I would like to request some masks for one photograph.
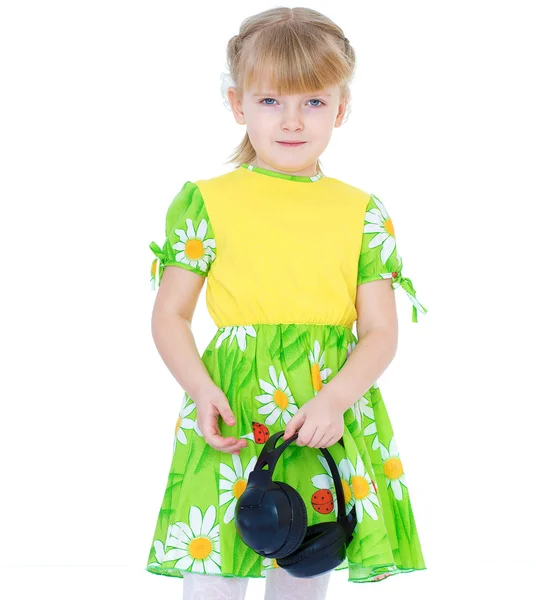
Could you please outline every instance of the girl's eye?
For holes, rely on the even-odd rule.
[[[320,107],[318,106],[326,104],[318,99],[313,99],[309,101],[312,102],[318,102],[321,104],[316,104],[312,106],[314,107]],[[263,103],[267,100],[275,100],[272,98],[265,98],[260,101],[262,103]],[[274,105],[271,103],[270,103],[268,104],[264,104],[270,106]]]

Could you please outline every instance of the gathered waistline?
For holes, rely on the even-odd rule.
[[[293,325],[313,327],[336,327],[343,328],[353,331],[353,325],[348,325],[341,323],[329,323],[307,322],[257,322],[255,323],[240,324],[216,325],[219,331],[234,327],[244,327],[267,326],[288,326]]]

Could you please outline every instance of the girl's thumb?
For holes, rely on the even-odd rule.
[[[291,418],[287,424],[283,438],[285,441],[294,435],[299,428],[303,425],[305,419],[304,417],[304,413],[297,412],[295,416]]]

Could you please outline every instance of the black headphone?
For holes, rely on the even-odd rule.
[[[304,500],[294,488],[284,482],[272,481],[273,472],[278,459],[287,446],[298,438],[297,433],[276,448],[276,443],[286,432],[280,431],[269,438],[262,450],[254,467],[249,476],[246,488],[237,501],[235,509],[235,521],[238,534],[245,544],[262,556],[277,559],[278,565],[296,577],[316,577],[334,569],[345,560],[347,547],[353,538],[356,521],[356,506],[346,515],[343,489],[337,466],[327,449],[320,448],[327,461],[334,480],[337,498],[338,515],[336,522],[322,522],[307,527],[307,515]],[[340,443],[345,447],[341,438]]]

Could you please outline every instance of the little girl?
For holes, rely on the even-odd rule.
[[[402,261],[396,246],[393,224],[380,198],[323,173],[318,158],[327,147],[334,127],[340,127],[348,108],[355,53],[340,27],[313,9],[277,7],[247,18],[227,46],[231,83],[225,95],[237,123],[247,125],[247,133],[232,159],[236,168],[220,176],[185,182],[167,210],[163,248],[153,242],[152,285],[158,288],[152,319],[152,333],[161,357],[185,392],[175,429],[172,463],[146,567],[150,573],[184,578],[184,599],[244,599],[249,578],[266,578],[266,600],[325,599],[330,573],[305,579],[292,576],[274,560],[263,558],[244,543],[236,531],[235,508],[264,444],[272,434],[285,430],[284,439],[299,434],[277,463],[273,479],[292,485],[306,502],[308,525],[337,520],[334,480],[320,448],[328,448],[340,471],[347,514],[355,506],[358,521],[344,561],[336,570],[347,569],[349,582],[374,582],[396,574],[426,569],[410,500],[406,478],[386,407],[376,381],[396,354],[398,330],[394,289],[402,286],[411,302],[413,321],[427,310],[418,302],[411,280],[402,275]],[[206,306],[218,329],[200,357],[190,323],[206,277]]]

